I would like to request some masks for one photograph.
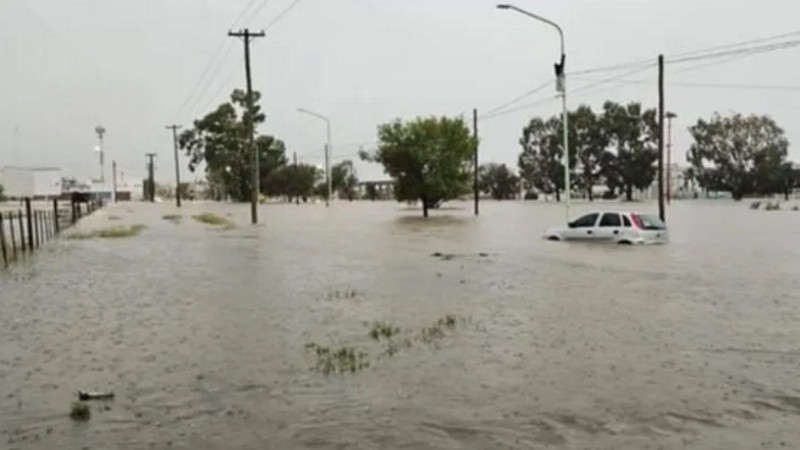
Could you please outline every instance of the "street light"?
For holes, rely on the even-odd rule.
[[[103,139],[106,129],[101,125],[99,125],[94,128],[99,140],[99,146],[97,147],[97,151],[99,154],[99,158],[101,173],[100,182],[104,184],[104,158]]]
[[[564,34],[562,28],[556,23],[548,19],[525,10],[510,4],[498,4],[496,8],[512,10],[554,27],[558,31],[560,39],[561,56],[560,63],[555,63],[556,83],[556,88],[562,98],[563,116],[563,130],[564,152],[563,156],[566,209],[566,218],[568,223],[570,215],[571,189],[569,159],[568,119],[565,62],[565,51]]]
[[[665,115],[667,119],[668,127],[667,157],[667,175],[666,173],[667,181],[667,191],[666,196],[667,204],[671,203],[672,192],[671,181],[671,162],[672,140],[672,119],[678,118],[676,113],[667,111]]]
[[[325,147],[325,169],[327,190],[326,207],[329,207],[332,193],[332,186],[330,162],[332,149],[331,138],[331,122],[326,116],[303,108],[298,108],[298,112],[307,114],[322,120],[326,122],[327,130],[327,143]]]

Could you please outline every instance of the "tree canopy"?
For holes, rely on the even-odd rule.
[[[776,193],[787,194],[795,184],[791,164],[786,161],[789,143],[784,135],[784,131],[768,116],[744,116],[738,113],[726,118],[714,113],[710,120],[699,119],[697,124],[688,129],[695,140],[686,156],[700,185],[707,189],[730,191],[734,199],[741,199],[745,194],[754,193],[766,195]]]
[[[358,179],[356,171],[352,161],[350,160],[345,160],[334,165],[331,169],[331,177],[332,190],[338,193],[340,198],[345,198],[351,201],[354,199],[358,185]]]
[[[487,163],[480,166],[479,173],[479,187],[480,191],[488,193],[496,200],[503,200],[515,198],[519,191],[519,179],[505,164]]]
[[[443,201],[455,198],[468,191],[468,181],[470,177],[471,162],[476,146],[469,129],[461,118],[431,117],[418,119],[404,123],[399,120],[379,126],[379,148],[373,155],[362,153],[362,158],[382,164],[385,170],[395,181],[395,196],[400,201],[408,201],[421,200],[423,207],[423,216],[428,217],[428,208],[437,205]]]
[[[180,135],[179,144],[189,158],[189,168],[193,171],[204,164],[207,179],[211,188],[218,198],[228,196],[237,201],[245,201],[249,199],[252,186],[252,155],[248,143],[248,124],[251,117],[255,128],[266,119],[258,104],[260,97],[258,92],[253,93],[252,115],[248,112],[246,92],[237,89],[232,93],[230,102],[222,104],[215,110],[194,122],[193,128],[185,131]],[[266,190],[266,179],[272,171],[286,164],[285,144],[274,136],[256,135],[255,142],[259,158],[259,188],[262,192]]]
[[[265,181],[266,187],[265,192],[271,196],[284,196],[288,201],[301,200],[305,201],[314,194],[314,190],[316,183],[321,179],[322,174],[315,166],[307,164],[299,164],[295,165],[287,165],[274,170],[267,176]]]

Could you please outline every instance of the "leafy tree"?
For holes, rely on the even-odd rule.
[[[4,193],[4,186],[2,185],[0,185],[0,202],[6,201],[7,199]]]
[[[355,195],[358,184],[357,174],[352,161],[348,160],[345,160],[331,167],[331,172],[332,176],[331,180],[332,186],[332,190],[339,193],[340,198],[346,198],[350,201],[352,201]]]
[[[257,92],[253,93],[253,104],[251,110],[247,109],[247,96],[245,92],[237,89],[232,93],[230,102],[221,105],[215,110],[204,117],[194,122],[194,127],[180,134],[179,144],[190,158],[189,167],[193,172],[204,163],[207,179],[212,190],[218,193],[217,198],[229,196],[236,201],[245,201],[250,198],[252,185],[252,153],[248,143],[250,117],[255,128],[266,119],[258,104],[260,96]],[[283,142],[271,136],[256,136],[255,143],[259,159],[259,190],[266,190],[265,181],[270,172],[286,164],[285,149]]]
[[[471,160],[475,150],[475,143],[468,128],[461,118],[418,118],[413,121],[404,123],[399,120],[379,126],[379,147],[374,156],[361,152],[362,158],[383,164],[385,170],[395,181],[395,194],[398,201],[408,201],[421,200],[423,207],[423,216],[428,217],[428,207],[436,207],[440,202],[457,197],[467,191],[471,165]]]
[[[609,145],[616,151],[614,157],[605,157],[604,161],[606,178],[610,186],[619,186],[623,188],[628,201],[632,200],[633,188],[642,190],[651,186],[656,176],[656,168],[654,164],[658,158],[658,126],[655,109],[642,110],[640,103],[631,103],[627,105],[622,105],[609,101],[604,104],[604,111],[600,124],[607,134]]]
[[[374,201],[378,198],[378,192],[375,183],[366,183],[366,187],[365,192],[366,196],[369,200]]]
[[[514,199],[519,190],[519,178],[504,164],[488,163],[480,166],[479,171],[479,189],[483,192],[488,192],[495,200]]]
[[[534,188],[546,194],[556,194],[556,200],[560,202],[560,195],[564,188],[563,141],[563,132],[562,121],[555,116],[546,121],[540,118],[534,118],[523,130],[523,135],[520,140],[523,150],[518,159],[518,166],[527,190]],[[571,165],[574,165],[574,153],[571,152]]]
[[[789,144],[782,129],[768,116],[744,116],[739,113],[726,118],[715,113],[709,121],[700,119],[695,126],[688,128],[694,140],[687,157],[697,173],[701,174],[698,178],[700,185],[707,189],[712,182],[721,190],[730,191],[734,199],[739,200],[746,194],[755,192],[766,194],[778,192],[785,193],[789,169],[784,166]],[[704,175],[714,173],[714,179]]]
[[[603,176],[607,174],[606,168],[612,166],[614,155],[607,151],[609,140],[608,132],[601,121],[589,106],[582,105],[574,112],[570,113],[569,123],[570,127],[570,152],[576,155],[579,168],[576,178],[576,184],[585,191],[590,201],[594,199],[593,188]],[[616,177],[612,176],[612,181],[609,185],[610,189],[615,190],[614,181]]]
[[[321,177],[321,173],[315,166],[306,164],[297,164],[284,166],[272,171],[267,177],[265,181],[266,191],[270,196],[282,196],[286,197],[288,201],[305,201],[314,194],[315,184]]]

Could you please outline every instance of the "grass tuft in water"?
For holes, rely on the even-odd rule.
[[[73,420],[80,421],[88,421],[91,417],[91,410],[89,405],[81,402],[73,402],[71,409],[70,416]]]
[[[372,325],[369,332],[369,336],[374,340],[378,341],[382,339],[392,339],[393,336],[400,334],[401,331],[399,327],[394,326],[390,323],[386,322],[379,322],[375,321]]]
[[[224,217],[211,213],[204,213],[197,215],[193,216],[193,219],[201,223],[213,226],[220,226],[227,230],[234,228],[235,224],[231,221]]]
[[[448,314],[438,320],[430,326],[423,328],[421,335],[423,342],[430,343],[443,339],[446,335],[446,331],[451,331],[455,329],[458,321],[457,316]]]
[[[162,219],[170,222],[176,225],[180,224],[182,220],[183,216],[179,214],[168,214],[163,216],[162,215]]]
[[[115,226],[110,228],[88,232],[82,232],[78,231],[72,232],[66,235],[66,239],[73,240],[84,240],[96,238],[114,239],[119,238],[135,237],[140,234],[142,230],[146,228],[144,225],[138,224],[128,226]]]
[[[317,363],[314,369],[326,375],[334,373],[354,373],[369,367],[368,354],[365,352],[357,350],[353,347],[342,347],[338,349],[333,349],[329,347],[321,346],[315,343],[310,343],[305,346],[308,351],[314,351],[317,357]]]

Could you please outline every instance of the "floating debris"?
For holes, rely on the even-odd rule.
[[[116,396],[113,392],[100,392],[82,391],[78,391],[78,399],[84,401],[89,400],[112,399]]]
[[[761,204],[761,202],[759,201],[757,201],[750,204],[750,209],[756,210],[760,208]]]

